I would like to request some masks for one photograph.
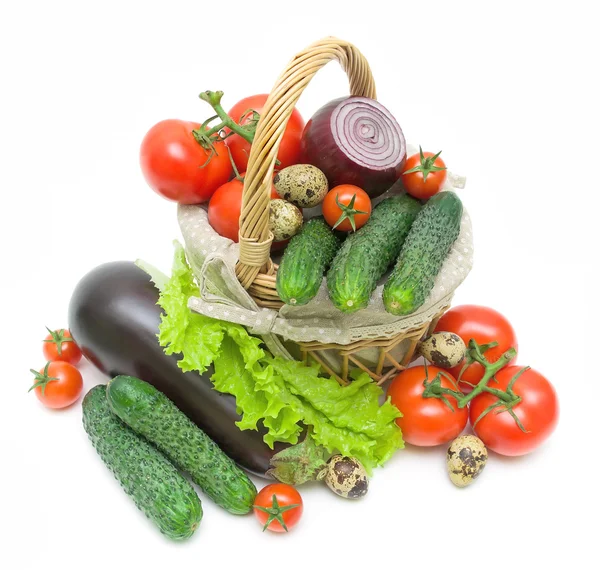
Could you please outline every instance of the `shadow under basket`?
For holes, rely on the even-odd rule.
[[[450,307],[445,307],[432,320],[387,339],[367,339],[359,340],[347,345],[333,344],[326,344],[315,341],[311,342],[294,342],[295,347],[289,347],[292,353],[299,351],[299,355],[305,363],[317,362],[324,370],[344,386],[350,383],[350,373],[354,367],[366,372],[379,386],[408,367],[412,361],[417,358],[416,349],[418,342],[432,333],[442,315]],[[289,340],[286,345],[290,344]]]

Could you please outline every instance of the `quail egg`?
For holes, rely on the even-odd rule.
[[[327,179],[322,171],[316,167],[308,164],[296,164],[288,167],[277,173],[274,179],[274,183],[276,190],[280,197],[301,208],[310,208],[316,206],[322,202],[328,191],[328,183]]]
[[[486,448],[482,441],[477,437],[473,435],[463,435],[455,439],[451,444],[447,452],[447,468],[450,479],[455,486],[460,487],[465,487],[473,483],[476,478],[479,477],[485,466],[488,458],[488,453]]]
[[[340,455],[335,455],[330,458],[326,467],[319,475],[318,479],[324,479],[328,487],[336,494],[344,498],[353,499],[357,499],[367,494],[369,482],[366,471],[363,466],[357,459]]]
[[[270,209],[269,228],[273,234],[275,242],[287,240],[297,234],[301,228],[303,223],[303,216],[301,211],[291,203],[281,199],[273,199],[270,203]]]
[[[420,342],[418,350],[422,356],[436,366],[447,369],[451,368],[457,365],[464,359],[466,352],[466,347],[462,339],[456,334],[449,332],[437,332]]]

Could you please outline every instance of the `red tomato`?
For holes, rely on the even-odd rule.
[[[559,408],[557,396],[554,387],[543,375],[532,369],[527,369],[516,381],[513,386],[514,393],[523,399],[512,408],[527,432],[523,432],[508,411],[497,413],[495,408],[476,423],[481,414],[490,406],[499,401],[496,396],[485,392],[475,397],[470,404],[470,421],[476,434],[488,448],[502,455],[517,456],[531,452],[550,436],[557,424],[559,415]],[[505,391],[510,381],[523,367],[517,366],[506,366],[495,375],[497,382],[490,382],[489,387]]]
[[[43,352],[44,356],[47,361],[63,361],[75,365],[79,362],[82,356],[81,351],[72,338],[70,331],[66,329],[62,329],[54,331],[47,329],[50,334],[46,336],[43,345]]]
[[[447,172],[445,164],[439,156],[440,153],[434,154],[430,152],[423,152],[420,149],[420,153],[410,156],[405,163],[405,168],[401,178],[404,187],[409,195],[419,199],[428,199],[440,191],[443,186],[447,176]]]
[[[356,185],[344,184],[335,187],[327,193],[322,204],[323,215],[327,223],[333,228],[339,231],[354,231],[365,225],[371,214],[371,201],[367,193]]]
[[[286,127],[279,149],[277,157],[280,163],[276,166],[278,170],[300,162],[300,143],[304,125],[304,121],[298,111],[294,109]],[[229,112],[229,116],[237,123],[248,124],[252,119],[252,110],[260,115],[267,100],[268,94],[259,94],[244,98],[233,106]],[[251,144],[239,135],[233,134],[226,139],[226,143],[232,154],[235,163],[239,171],[246,170],[250,151]]]
[[[444,372],[447,376],[449,372],[434,366],[415,366],[409,368],[397,375],[389,386],[387,394],[391,399],[392,404],[398,408],[404,417],[395,419],[402,431],[403,437],[406,442],[417,446],[436,446],[447,442],[458,436],[466,425],[468,418],[468,409],[457,409],[455,397],[446,397],[454,409],[454,412],[440,399],[433,397],[423,398],[424,384],[427,377],[431,382],[439,372]],[[441,376],[441,387],[456,390],[456,383],[454,379]]]
[[[276,252],[284,250],[288,244],[290,240],[283,240],[285,241],[273,242],[271,246],[271,250],[272,252]]]
[[[453,332],[462,338],[466,345],[473,339],[480,344],[485,344],[498,341],[498,346],[485,352],[484,356],[491,362],[497,361],[504,352],[512,347],[518,349],[516,334],[508,320],[500,313],[488,307],[473,305],[460,305],[452,308],[443,315],[436,326],[436,332],[441,331]],[[483,377],[484,369],[480,364],[475,362],[466,369],[461,378],[460,387],[465,394],[472,390],[471,384],[475,385]],[[450,370],[453,375],[458,378],[463,365],[463,362]]]
[[[228,238],[235,242],[238,242],[239,224],[239,220],[241,213],[242,204],[243,182],[236,178],[218,188],[210,200],[208,207],[208,220],[213,229],[220,235]],[[272,186],[271,193],[271,199],[279,198],[274,186]]]
[[[258,520],[263,526],[263,531],[268,529],[274,532],[287,532],[299,522],[303,511],[303,502],[301,496],[295,488],[289,485],[281,483],[269,484],[261,490],[256,497],[254,504],[254,512]]]
[[[74,403],[80,396],[83,386],[82,376],[78,370],[72,365],[67,362],[59,361],[47,363],[44,369],[40,370],[39,373],[32,369],[31,371],[35,376],[35,383],[30,389],[35,391],[37,397],[46,407],[58,409],[59,408],[64,408]]]
[[[194,138],[192,131],[201,128],[200,123],[171,119],[159,122],[150,129],[143,139],[140,151],[140,162],[143,175],[151,188],[165,198],[184,204],[194,204],[208,201],[217,188],[226,182],[231,177],[232,167],[224,142],[215,143],[215,153],[207,163],[210,154]]]

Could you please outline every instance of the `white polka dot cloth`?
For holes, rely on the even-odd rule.
[[[284,306],[279,311],[259,308],[235,278],[235,265],[238,259],[239,245],[216,234],[208,222],[206,209],[201,206],[179,206],[178,213],[179,223],[185,242],[187,256],[197,278],[200,291],[198,296],[190,299],[190,309],[209,316],[245,325],[255,334],[262,335],[270,350],[282,354],[286,352],[276,334],[294,341],[316,341],[327,343],[348,344],[357,340],[372,338],[388,338],[406,330],[423,325],[450,303],[453,293],[466,277],[473,265],[473,244],[471,223],[468,213],[464,211],[459,235],[445,261],[426,302],[413,314],[403,317],[394,316],[384,311],[382,294],[385,276],[374,292],[368,307],[350,315],[341,312],[334,307],[328,297],[325,279],[316,297],[306,305],[300,307]],[[449,174],[445,190],[464,186],[464,179]]]

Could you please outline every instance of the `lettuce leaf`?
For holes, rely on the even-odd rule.
[[[368,471],[386,462],[403,444],[401,432],[394,420],[402,414],[388,401],[380,405],[383,390],[374,384],[366,373],[360,373],[348,387],[341,387],[334,378],[321,376],[321,368],[272,356],[261,347],[262,341],[248,333],[243,326],[210,318],[193,312],[186,306],[190,296],[199,294],[192,271],[187,262],[183,247],[177,242],[171,278],[166,280],[161,276],[157,279],[162,287],[158,303],[164,311],[159,331],[159,341],[167,354],[177,353],[183,355],[178,364],[183,370],[204,372],[210,364],[214,364],[213,384],[216,390],[233,395],[236,399],[237,409],[242,418],[237,424],[240,429],[257,429],[260,422],[267,429],[264,440],[272,449],[275,442],[297,443],[305,426],[311,426],[312,439],[331,453],[337,452],[358,458]]]

